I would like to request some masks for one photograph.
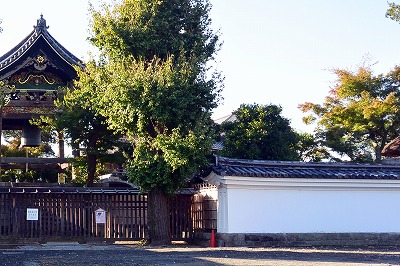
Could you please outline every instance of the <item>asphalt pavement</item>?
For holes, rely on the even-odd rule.
[[[359,247],[355,248],[337,247],[281,248],[251,248],[247,247],[239,248],[222,247],[216,248],[209,248],[190,246],[180,246],[152,247],[127,244],[83,244],[58,242],[60,243],[35,244],[15,246],[1,246],[0,253],[0,265],[36,266],[41,265],[117,265],[188,265],[192,266],[209,265],[281,265],[285,266],[302,265],[400,265],[400,247]]]

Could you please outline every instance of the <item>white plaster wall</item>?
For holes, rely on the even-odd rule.
[[[232,185],[227,182],[219,187],[219,201],[218,232],[223,233],[308,233],[319,232],[323,233],[380,232],[400,232],[400,191],[399,184],[391,185],[371,182],[364,184],[349,185],[345,182],[338,186],[335,182],[326,185],[316,184],[292,184],[286,181],[283,185],[277,186],[269,184],[258,184],[249,185],[245,182]]]

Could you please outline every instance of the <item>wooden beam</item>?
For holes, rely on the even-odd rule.
[[[18,157],[4,157],[0,158],[0,163],[3,164],[14,164],[12,163],[21,164],[27,164],[25,163],[32,164],[58,164],[67,163],[70,161],[66,158],[46,158]]]
[[[43,169],[56,169],[61,170],[61,167],[57,164],[29,164],[29,166],[28,166],[30,170]],[[2,167],[2,169],[8,170],[13,169],[24,169],[26,168],[26,164],[3,164]]]

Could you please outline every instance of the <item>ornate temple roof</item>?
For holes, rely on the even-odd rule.
[[[237,176],[261,178],[304,178],[327,179],[385,179],[396,180],[400,179],[400,165],[366,164],[346,163],[317,163],[303,162],[281,161],[270,161],[252,160],[236,159],[216,156],[216,163],[213,167],[212,171],[218,175],[225,176]]]
[[[72,78],[77,75],[72,67],[76,66],[83,66],[82,62],[65,48],[55,39],[50,35],[46,21],[41,14],[33,31],[17,45],[4,55],[0,57],[0,80],[9,78],[12,75],[27,64],[32,63],[28,61],[36,56],[41,51],[45,53],[49,52],[53,54],[53,62],[55,68],[60,68]],[[57,59],[54,54],[58,55]],[[31,52],[35,49],[34,53]]]
[[[2,123],[3,129],[13,130],[28,129],[30,125],[29,120],[33,117],[38,117],[44,115],[54,115],[57,110],[54,101],[57,97],[58,91],[67,86],[71,86],[78,75],[76,69],[77,66],[84,67],[83,63],[50,35],[46,21],[41,14],[32,32],[17,45],[4,55],[0,57],[0,79],[13,88],[13,90],[8,96],[9,102],[2,109]]]

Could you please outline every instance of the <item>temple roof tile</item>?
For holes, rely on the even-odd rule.
[[[19,59],[41,38],[42,38],[48,43],[49,47],[55,51],[65,62],[72,66],[83,66],[83,62],[80,60],[60,44],[48,31],[48,26],[46,25],[46,21],[43,17],[43,15],[41,15],[40,19],[37,20],[36,26],[34,26],[34,30],[17,45],[8,52],[0,57],[0,73],[7,68]]]

